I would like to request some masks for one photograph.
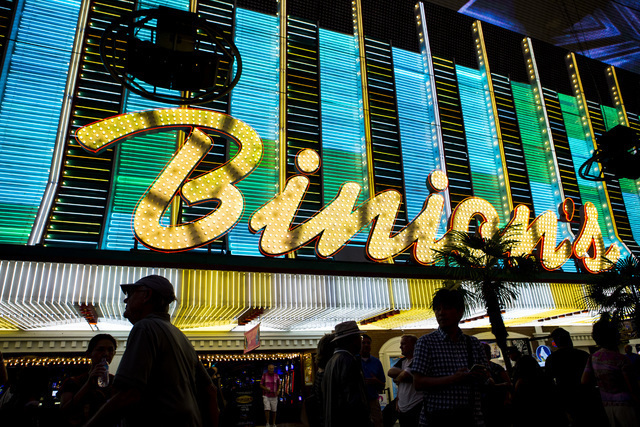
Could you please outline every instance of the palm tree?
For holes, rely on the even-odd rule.
[[[640,325],[640,311],[639,307],[640,297],[640,263],[635,256],[630,255],[619,259],[615,265],[609,270],[599,274],[596,281],[587,285],[585,300],[587,307],[602,314],[608,312],[611,317],[612,321],[619,323],[627,319],[631,320],[633,330],[637,335]]]
[[[448,276],[454,279],[464,281],[468,294],[467,300],[475,308],[482,307],[486,310],[491,326],[491,330],[502,353],[507,369],[511,370],[511,363],[507,355],[507,339],[508,335],[501,311],[518,296],[519,288],[529,281],[537,269],[537,264],[533,256],[513,256],[509,253],[517,242],[518,227],[512,227],[499,229],[490,238],[485,238],[478,234],[452,230],[448,231],[448,241],[442,249],[437,251],[436,260],[444,263]]]

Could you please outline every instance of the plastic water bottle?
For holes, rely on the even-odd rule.
[[[108,386],[109,384],[109,365],[105,358],[103,358],[101,362],[104,366],[105,370],[104,374],[99,377],[98,377],[97,381],[98,387],[99,387],[103,388]]]

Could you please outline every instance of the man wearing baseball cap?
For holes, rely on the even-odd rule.
[[[126,348],[114,379],[115,394],[89,422],[87,426],[112,425],[123,417],[126,426],[159,425],[202,426],[217,426],[218,411],[216,389],[187,337],[176,327],[170,323],[169,304],[176,299],[173,286],[165,277],[152,275],[143,278],[132,284],[119,285],[126,296],[124,316],[134,325],[129,335]]]

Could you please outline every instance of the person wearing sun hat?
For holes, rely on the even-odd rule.
[[[85,426],[112,425],[122,418],[127,426],[159,426],[163,425],[198,426],[218,426],[218,413],[216,389],[187,337],[176,327],[170,323],[169,304],[176,299],[173,286],[164,276],[152,275],[142,278],[134,283],[119,285],[126,296],[124,300],[126,307],[123,315],[134,325],[129,335],[126,348],[116,373],[113,385],[116,393]]]
[[[336,325],[333,340],[335,347],[334,354],[326,365],[322,385],[323,404],[325,417],[325,427],[371,427],[369,407],[366,395],[364,379],[360,362],[355,356],[360,351],[361,343],[361,333],[355,321],[348,321]]]

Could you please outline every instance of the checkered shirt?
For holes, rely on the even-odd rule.
[[[439,329],[434,332],[419,338],[415,348],[411,371],[425,376],[434,377],[448,376],[452,375],[461,368],[467,368],[475,364],[481,364],[489,367],[480,342],[476,338],[465,335],[460,331],[459,339],[454,343],[443,330]],[[447,386],[442,388],[424,391],[424,402],[423,409],[420,419],[420,427],[428,425],[426,412],[472,406],[477,426],[484,426],[483,418],[480,405],[480,386],[466,383]],[[468,361],[470,354],[472,360]]]

